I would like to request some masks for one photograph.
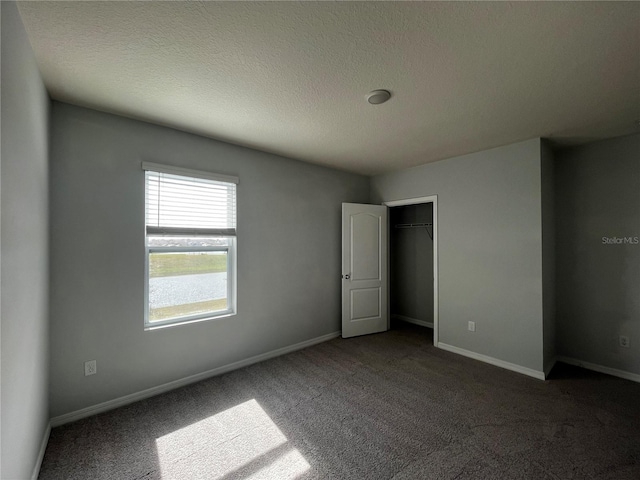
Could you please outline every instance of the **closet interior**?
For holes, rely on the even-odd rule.
[[[433,226],[433,203],[421,203],[390,208],[390,308],[392,320],[396,321],[400,320],[432,328],[434,319],[434,303]]]

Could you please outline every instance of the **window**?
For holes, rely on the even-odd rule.
[[[143,162],[145,177],[146,259],[145,329],[213,318],[235,313],[236,186],[238,178]]]

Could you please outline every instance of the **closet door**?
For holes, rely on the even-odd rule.
[[[342,203],[342,338],[387,331],[389,322],[388,304],[388,207],[379,205]]]

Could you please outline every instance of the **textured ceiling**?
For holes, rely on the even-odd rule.
[[[365,174],[381,173],[540,136],[567,143],[578,143],[636,132],[640,118],[640,3],[435,2],[413,3],[383,2],[353,3],[316,2],[298,3],[264,2],[47,2],[22,2],[18,5],[48,89],[53,99],[132,117],[303,160]],[[394,94],[388,103],[372,107],[364,100],[367,91],[385,87]]]

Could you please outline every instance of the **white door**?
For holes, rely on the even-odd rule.
[[[343,203],[342,208],[342,338],[380,332],[388,330],[388,232],[388,210],[387,206]]]

